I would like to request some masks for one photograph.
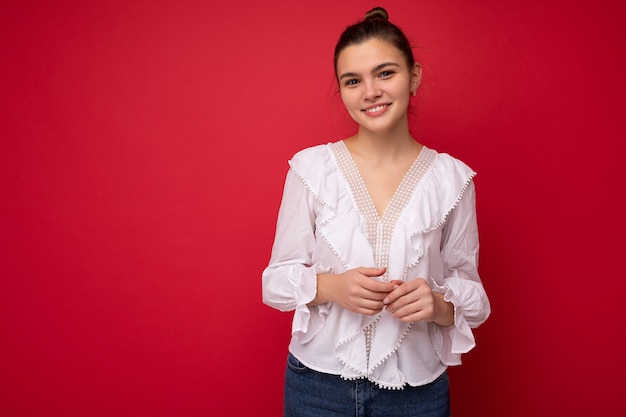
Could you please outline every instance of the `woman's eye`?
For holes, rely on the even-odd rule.
[[[353,86],[359,83],[358,82],[356,79],[350,79],[345,82],[346,87],[347,86]]]
[[[379,75],[379,78],[387,78],[391,76],[394,72],[390,70],[384,70],[386,71],[382,71]]]

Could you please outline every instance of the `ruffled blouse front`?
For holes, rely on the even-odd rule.
[[[445,370],[446,366],[460,364],[460,355],[470,350],[475,344],[471,329],[482,323],[489,315],[490,307],[477,271],[478,249],[473,171],[460,161],[425,147],[407,173],[382,216],[378,215],[356,166],[342,141],[302,150],[292,158],[279,213],[275,240],[269,265],[263,273],[263,302],[282,311],[294,311],[290,351],[304,364],[317,371],[340,375],[346,379],[367,378],[385,388],[401,388],[407,384],[414,386],[430,383]],[[387,273],[374,279],[389,281],[427,278],[434,291],[444,293],[444,299],[455,305],[455,324],[449,327],[423,322],[403,323],[385,310],[374,316],[365,316],[331,303],[310,307],[306,305],[316,296],[317,275],[323,273],[342,273],[355,267],[387,267]]]

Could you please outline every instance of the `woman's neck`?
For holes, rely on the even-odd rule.
[[[379,133],[368,131],[364,129],[359,129],[358,133],[354,136],[345,140],[346,145],[353,155],[357,155],[363,158],[373,160],[384,160],[391,161],[395,160],[415,157],[420,151],[422,146],[411,136],[407,128],[402,131],[398,131]]]

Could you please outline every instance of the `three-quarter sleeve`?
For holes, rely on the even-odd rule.
[[[455,208],[451,211],[442,231],[441,252],[444,270],[444,282],[442,286],[436,285],[435,291],[443,292],[445,301],[453,303],[455,312],[454,325],[441,328],[446,340],[444,352],[439,353],[443,355],[442,362],[454,361],[458,354],[465,353],[475,346],[475,340],[471,329],[477,327],[487,319],[490,313],[490,305],[478,273],[478,258],[479,244],[475,205],[475,189],[474,184],[471,180]]]
[[[290,169],[287,176],[277,222],[276,233],[269,264],[262,274],[262,294],[264,303],[281,311],[295,311],[292,329],[292,334],[307,339],[313,336],[316,328],[322,326],[320,319],[327,311],[328,307],[324,305],[312,307],[306,305],[316,297],[317,285],[317,274],[323,272],[318,265],[313,264],[312,255],[315,245],[315,233],[316,201],[300,178]],[[317,313],[313,320],[311,316],[312,311]]]

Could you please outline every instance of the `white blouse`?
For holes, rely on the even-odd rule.
[[[278,218],[275,240],[269,265],[263,273],[263,299],[266,304],[283,311],[294,311],[290,352],[311,369],[349,379],[366,378],[384,388],[398,389],[407,384],[417,386],[432,382],[450,365],[460,364],[460,355],[476,346],[471,329],[483,323],[490,314],[490,305],[477,271],[479,248],[475,209],[474,172],[459,160],[424,147],[404,178],[383,215],[378,215],[356,166],[343,141],[307,148],[297,153],[291,161]],[[349,311],[332,302],[310,307],[306,305],[316,297],[317,274],[328,273],[338,274],[359,267],[386,267],[388,272],[376,279],[387,281],[398,279],[406,281],[416,278],[426,278],[435,292],[444,293],[444,299],[455,305],[454,325],[447,327],[425,322],[403,323],[385,310],[375,316],[366,316]]]

